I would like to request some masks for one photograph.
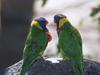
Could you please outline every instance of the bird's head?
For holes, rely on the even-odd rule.
[[[58,14],[54,16],[54,21],[59,29],[61,27],[64,25],[65,21],[67,21],[67,17],[61,14]]]
[[[46,26],[48,23],[48,22],[45,18],[41,17],[39,18],[33,19],[31,23],[31,26],[34,26],[41,30],[42,30],[46,32],[48,36],[48,40],[51,41],[52,38],[50,33]]]
[[[48,22],[45,18],[41,17],[39,18],[37,18],[33,20],[32,19],[31,26],[34,26],[42,30],[47,30],[46,24],[47,26]]]
[[[54,16],[54,21],[57,26],[57,31],[59,35],[60,29],[64,24],[67,20],[68,21],[66,16],[65,16],[61,14],[58,14]]]

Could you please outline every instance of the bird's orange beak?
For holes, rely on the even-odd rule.
[[[52,40],[51,33],[50,32],[46,33],[48,34],[48,41],[50,42]]]
[[[46,23],[47,26],[48,22],[47,19],[45,23]]]
[[[49,43],[52,39],[51,33],[48,31],[46,31],[48,38]]]

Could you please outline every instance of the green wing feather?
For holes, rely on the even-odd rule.
[[[78,31],[76,31],[78,30],[74,28],[71,24],[66,22],[65,24],[64,22],[63,28],[62,26],[61,31],[59,37],[59,41],[58,48],[60,48],[60,50],[63,56],[64,60],[69,61],[67,60],[71,60],[73,64],[73,69],[75,73],[75,75],[83,75],[83,62],[82,47],[82,40],[80,35]]]
[[[82,40],[81,36],[79,32],[76,28],[73,27],[73,33],[72,33],[74,38],[78,43],[79,41],[79,43],[82,49]]]
[[[47,35],[45,32],[35,27],[32,27],[29,33],[26,41],[24,50],[23,55],[23,62],[22,69],[20,75],[25,75],[25,74],[30,68],[32,64],[32,62],[33,64],[40,55],[40,53],[44,51],[46,47],[48,42]]]

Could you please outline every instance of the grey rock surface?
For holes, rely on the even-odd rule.
[[[31,69],[28,74],[29,75],[74,75],[74,73],[72,69],[71,62],[71,61],[68,62],[62,61],[59,63],[53,63],[46,61],[44,63],[44,60],[38,60],[37,62],[33,64]],[[88,60],[84,60],[84,74],[87,75],[100,75],[100,63],[99,63],[92,61]]]
[[[39,59],[38,61],[33,64],[31,68],[27,73],[26,75],[74,75],[74,73],[72,69],[71,61],[67,62],[69,61],[66,62],[64,61],[60,61],[60,63],[51,63],[50,61],[46,61],[42,59]],[[94,61],[88,60],[84,60],[84,74],[87,75],[100,75],[100,63]],[[4,75],[18,75],[20,71],[22,65],[22,61],[19,62],[11,66],[6,69]],[[0,71],[1,74],[0,75],[2,74],[2,75],[4,74]],[[5,71],[3,70],[2,70],[3,72]]]
[[[59,62],[61,63],[51,63],[50,61],[46,61],[42,59],[38,59],[40,60],[37,60],[37,62],[35,62],[27,73],[26,75],[74,75],[74,73],[72,69],[71,61],[66,61],[68,62],[62,61]],[[84,60],[84,75],[100,75],[100,63],[94,61],[88,60]],[[5,70],[5,74],[3,75],[18,75],[21,68],[22,62],[22,61],[19,62],[9,67]]]

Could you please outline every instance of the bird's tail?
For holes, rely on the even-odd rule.
[[[81,63],[75,63],[73,67],[75,75],[84,75],[83,67],[83,63],[79,62]]]
[[[20,75],[25,75],[25,74],[28,69],[26,67],[22,66],[22,68],[19,74]]]
[[[25,61],[27,60],[23,60],[23,63],[22,68],[19,75],[25,75],[26,73],[30,68],[32,63],[37,61],[38,60],[34,59],[33,60],[30,64],[31,59],[30,62],[28,59],[26,63]]]

